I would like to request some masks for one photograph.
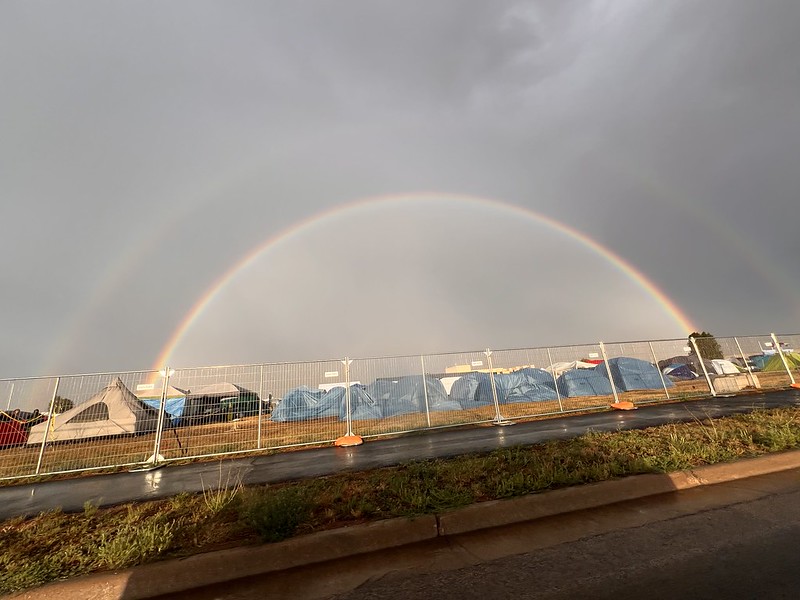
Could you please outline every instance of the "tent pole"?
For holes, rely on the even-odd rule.
[[[37,462],[35,473],[36,475],[40,474],[41,465],[43,459],[43,455],[48,438],[49,432],[54,422],[54,417],[53,413],[54,409],[54,405],[60,383],[60,377],[56,378],[56,382],[49,408],[48,415],[47,426],[45,430]]]
[[[791,384],[791,387],[800,387],[795,380],[792,373],[775,333],[771,333],[770,335],[774,343],[774,345],[789,376]]]

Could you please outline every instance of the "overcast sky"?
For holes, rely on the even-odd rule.
[[[800,4],[793,0],[470,2],[461,1],[219,2],[45,2],[8,0],[0,4],[0,262],[2,266],[0,377],[149,368],[198,299],[249,252],[271,238],[293,230],[230,280],[187,331],[169,359],[176,366],[548,345],[686,335],[659,303],[609,261],[574,238],[508,207],[528,209],[582,232],[632,265],[675,302],[698,327],[722,335],[800,331],[800,35]],[[336,207],[371,198],[374,203],[331,213]],[[463,198],[497,200],[495,207]]]

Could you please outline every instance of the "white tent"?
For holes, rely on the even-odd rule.
[[[566,371],[574,369],[592,369],[596,367],[596,364],[579,361],[574,361],[570,362],[558,362],[554,363],[549,366],[544,368],[544,370],[555,375],[556,378]]]
[[[48,427],[52,428],[47,435],[47,441],[65,441],[128,434],[152,432],[156,430],[158,421],[158,411],[148,406],[130,391],[119,378],[115,378],[112,383],[88,400],[57,416],[31,428],[27,444],[40,444],[43,440]]]

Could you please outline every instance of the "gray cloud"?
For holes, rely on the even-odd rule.
[[[4,230],[0,243],[3,280],[1,370],[2,376],[147,367],[198,297],[251,248],[306,218],[358,198],[430,190],[496,198],[566,222],[613,249],[664,288],[701,327],[722,334],[795,329],[800,315],[795,211],[800,175],[795,165],[800,137],[798,42],[793,32],[799,10],[792,1],[720,2],[608,2],[266,3],[4,3],[0,8],[0,189]],[[492,253],[481,257],[487,280],[466,294],[469,269],[450,255],[454,240],[438,245],[412,224],[380,257],[397,268],[413,258],[402,282],[420,291],[406,303],[409,323],[426,323],[426,338],[409,327],[403,339],[380,325],[381,305],[359,309],[370,327],[344,346],[374,353],[468,345],[536,345],[674,333],[663,316],[647,321],[653,305],[621,279],[598,281],[599,265],[558,305],[574,317],[555,324],[531,317],[524,328],[513,325],[525,307],[545,314],[567,279],[552,263],[558,254],[524,244],[506,248],[508,223],[493,216],[461,237],[503,248],[503,263],[531,273],[516,281],[491,266]],[[272,325],[280,342],[266,349],[242,302],[198,322],[191,333],[201,339],[227,324],[241,339],[183,351],[187,361],[220,362],[314,358],[342,347],[295,336],[313,307],[291,299],[291,282],[318,278],[319,303],[334,308],[351,291],[341,279],[323,277],[325,246],[295,244],[272,275],[284,285],[282,312]],[[363,259],[361,278],[385,288],[377,255]],[[584,288],[610,313],[593,321],[581,312]],[[472,320],[489,306],[498,308],[480,328]],[[420,250],[448,264],[448,270],[419,256]],[[639,299],[614,312],[625,294]]]

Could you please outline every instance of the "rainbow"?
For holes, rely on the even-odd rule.
[[[607,261],[655,300],[686,334],[698,330],[690,319],[675,302],[670,299],[659,287],[634,266],[611,250],[577,229],[527,208],[501,201],[462,195],[443,193],[416,193],[408,194],[370,197],[339,205],[298,222],[261,242],[234,264],[211,284],[203,295],[199,297],[169,337],[153,364],[154,371],[163,368],[186,333],[218,294],[235,276],[247,268],[266,252],[305,230],[334,217],[368,208],[389,207],[412,201],[426,201],[447,200],[469,205],[507,212],[546,226],[565,235]]]

